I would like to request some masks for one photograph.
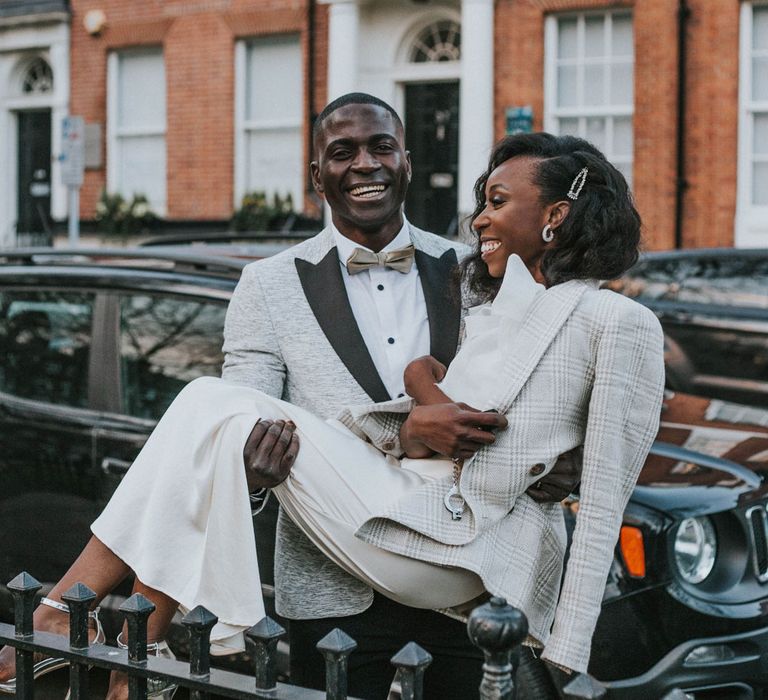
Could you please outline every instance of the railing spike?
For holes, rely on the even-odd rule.
[[[590,675],[583,673],[579,673],[563,687],[563,692],[565,700],[604,700],[607,696],[607,688]]]
[[[391,658],[391,663],[396,666],[400,684],[401,700],[423,700],[423,678],[426,668],[431,664],[433,657],[425,650],[414,642],[410,642]]]
[[[22,572],[6,585],[12,593],[14,604],[15,635],[20,638],[30,637],[33,633],[33,622],[34,600],[36,593],[42,588],[42,584],[26,572]]]
[[[87,650],[89,645],[88,632],[89,611],[93,602],[96,598],[96,593],[83,583],[77,583],[60,596],[68,604],[69,610],[70,636],[70,649],[81,651]],[[87,665],[74,660],[70,664],[70,694],[71,700],[83,700],[89,698],[88,673]]]
[[[22,572],[7,584],[12,593],[14,604],[14,629],[15,637],[19,639],[29,639],[34,635],[33,618],[34,602],[35,596],[42,586],[36,579],[26,572]],[[16,700],[32,700],[34,694],[33,681],[34,669],[33,652],[16,648],[15,652],[16,666]]]
[[[276,622],[267,616],[246,632],[246,639],[254,646],[254,664],[255,688],[265,695],[276,695],[277,681],[277,672],[276,651],[277,643],[286,633],[285,629]]]
[[[156,609],[154,604],[140,593],[135,593],[122,604],[118,609],[125,614],[128,630],[128,661],[130,665],[146,666],[147,660],[147,625],[149,616]],[[129,674],[129,700],[146,700],[148,683],[147,678]]]
[[[187,628],[190,648],[190,675],[198,679],[208,679],[210,675],[210,635],[212,629],[219,619],[203,606],[197,606],[186,614],[182,620],[182,624]],[[209,693],[198,690],[190,690],[190,700],[206,700],[210,697]]]
[[[340,629],[335,628],[318,642],[316,648],[324,655],[326,666],[326,700],[346,700],[348,689],[348,657],[357,647],[357,642]]]

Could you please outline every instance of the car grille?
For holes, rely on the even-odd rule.
[[[753,563],[758,580],[762,582],[768,580],[768,513],[765,506],[756,506],[749,509],[746,514],[750,534]]]

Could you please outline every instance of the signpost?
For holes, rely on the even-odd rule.
[[[79,243],[79,191],[83,183],[85,164],[85,129],[84,118],[77,116],[68,116],[62,120],[62,142],[61,153],[59,157],[61,168],[62,182],[68,189],[68,237],[70,245],[75,246]]]

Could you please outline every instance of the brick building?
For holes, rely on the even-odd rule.
[[[390,101],[404,116],[415,172],[407,210],[413,222],[440,232],[455,233],[460,216],[471,209],[471,185],[483,167],[490,145],[508,129],[528,127],[582,135],[595,142],[631,178],[650,248],[765,245],[768,240],[768,3],[763,0],[184,0],[70,0],[70,70],[69,113],[85,116],[94,146],[81,195],[80,216],[92,220],[100,191],[147,194],[153,209],[168,220],[224,225],[244,193],[258,190],[292,196],[298,208],[318,209],[307,179],[311,119],[331,97],[357,88]],[[8,245],[16,216],[8,208],[0,225],[0,242]],[[12,201],[13,178],[0,179],[0,196]],[[61,195],[54,190],[53,218],[62,218]],[[11,103],[4,112],[0,85],[0,117],[21,113]],[[16,139],[7,128],[0,139]],[[8,54],[0,43],[0,61]]]

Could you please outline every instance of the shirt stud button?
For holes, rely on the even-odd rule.
[[[384,285],[378,283],[377,288],[379,291],[383,291],[384,289]]]
[[[387,341],[389,344],[393,344],[395,343],[395,339],[393,337],[389,337]]]
[[[537,463],[530,468],[529,473],[533,476],[537,476],[543,473],[546,467],[545,463]]]

